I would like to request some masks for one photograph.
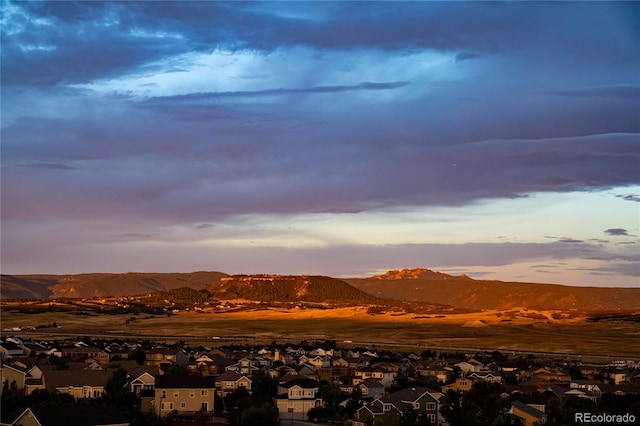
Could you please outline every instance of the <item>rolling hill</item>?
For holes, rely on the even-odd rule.
[[[133,295],[168,290],[183,287],[188,287],[198,290],[202,289],[228,275],[220,272],[195,272],[191,273],[136,273],[108,274],[104,273],[69,275],[2,275],[0,285],[0,298],[16,298],[39,299],[68,297],[75,298],[84,298]]]
[[[525,307],[537,309],[585,309],[589,310],[610,309],[640,309],[640,288],[618,288],[582,287],[548,284],[475,280],[465,276],[453,276],[420,268],[397,271],[390,271],[385,274],[368,278],[343,279],[348,283],[359,289],[380,298],[442,304],[471,309],[507,309],[517,307]]]
[[[377,298],[363,291],[357,289],[341,280],[323,276],[294,276],[272,275],[235,275],[221,278],[219,282],[210,285],[207,289],[214,297],[221,299],[244,299],[268,302],[293,302],[297,301],[318,302],[348,302],[352,304],[372,302]]]
[[[73,275],[1,275],[0,298],[42,299],[57,298],[82,298],[135,295],[168,291],[173,289],[188,288],[198,291],[207,290],[212,297],[220,300],[241,299],[269,302],[334,302],[356,304],[379,303],[381,299],[443,305],[475,310],[482,309],[509,309],[517,307],[536,309],[560,309],[595,310],[640,309],[640,288],[615,288],[581,287],[547,284],[477,280],[464,276],[455,276],[421,268],[390,271],[382,275],[366,278],[337,279],[323,276],[249,275],[230,276],[220,272],[166,273],[85,274]]]

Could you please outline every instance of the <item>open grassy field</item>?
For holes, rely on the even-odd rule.
[[[147,338],[160,341],[184,340],[188,343],[215,345],[231,342],[261,343],[326,339],[381,346],[403,345],[409,348],[442,347],[450,350],[497,349],[505,351],[557,353],[631,357],[640,358],[640,323],[631,321],[615,321],[589,322],[580,317],[556,320],[547,312],[520,312],[521,316],[512,311],[507,320],[503,312],[491,311],[464,314],[417,317],[407,314],[390,313],[379,315],[368,315],[365,308],[344,308],[328,310],[266,310],[218,314],[186,312],[171,316],[125,315],[79,315],[70,312],[29,314],[1,312],[2,329],[17,327],[31,327],[55,322],[62,328],[21,331],[24,336],[54,336],[77,335]]]

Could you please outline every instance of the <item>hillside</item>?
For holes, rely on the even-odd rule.
[[[220,272],[195,272],[191,273],[138,273],[108,274],[104,273],[69,275],[1,275],[0,298],[18,298],[39,299],[69,297],[76,298],[83,298],[117,296],[133,295],[159,291],[164,291],[176,288],[189,287],[198,290],[202,289],[228,275]]]
[[[267,302],[293,302],[297,301],[320,302],[348,302],[353,304],[371,302],[375,300],[374,296],[353,287],[342,280],[321,276],[293,276],[271,275],[237,275],[229,277],[225,277],[215,284],[210,285],[207,289],[215,298],[223,299],[243,299]]]
[[[411,269],[399,271],[390,271],[383,275],[360,279],[343,279],[348,283],[359,289],[380,298],[435,303],[473,309],[505,309],[519,307],[546,309],[636,309],[640,306],[640,289],[624,288],[581,287],[547,284],[475,280],[465,276],[453,276],[424,269]]]

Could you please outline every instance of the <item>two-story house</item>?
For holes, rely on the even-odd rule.
[[[51,393],[66,393],[72,395],[76,400],[81,399],[91,399],[100,398],[103,394],[104,390],[104,386],[113,373],[111,371],[97,370],[48,370],[43,373],[43,380],[47,390]]]
[[[155,377],[155,395],[153,405],[156,413],[161,417],[166,417],[170,415],[179,415],[183,416],[194,415],[200,413],[209,416],[213,416],[215,392],[215,379],[211,376],[206,377],[187,375],[160,375]]]
[[[426,388],[409,388],[375,399],[371,404],[361,407],[356,413],[356,417],[353,423],[354,426],[364,426],[370,421],[375,422],[379,420],[384,424],[398,424],[401,418],[407,411],[412,410],[416,412],[418,416],[426,416],[430,423],[435,425],[442,422],[439,410],[440,408],[440,400],[444,394],[432,391]]]
[[[313,408],[321,408],[323,402],[318,393],[320,386],[318,382],[314,380],[303,378],[297,378],[292,380],[278,385],[278,395],[276,398],[276,404],[281,418],[302,420],[306,419],[308,411]]]
[[[181,349],[171,348],[155,348],[146,352],[146,357],[144,363],[147,366],[159,366],[163,364],[186,366],[188,362],[189,358],[185,351]]]
[[[250,395],[252,392],[252,380],[248,377],[233,371],[227,371],[216,377],[216,387],[219,397],[223,397],[230,393],[232,393],[239,389],[243,388],[247,390]]]

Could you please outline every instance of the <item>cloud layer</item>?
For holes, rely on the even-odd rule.
[[[637,201],[640,181],[640,99],[639,4],[629,3],[368,3],[316,2],[312,3],[136,2],[5,2],[2,12],[2,186],[3,264],[11,272],[28,272],[29,265],[15,260],[33,243],[47,251],[61,245],[112,244],[116,241],[150,242],[185,229],[214,230],[239,217],[258,214],[280,223],[300,215],[377,213],[390,216],[396,209],[451,208],[472,210],[475,204],[497,200],[516,200],[540,193],[589,193],[614,191],[619,200]],[[619,239],[639,234],[637,221],[622,215],[617,222],[559,240],[579,245],[603,232]],[[501,250],[493,251],[494,261],[482,260],[483,265],[503,264]],[[56,259],[60,270],[73,271],[73,262]],[[544,224],[528,223],[539,230],[537,245],[547,233]],[[387,255],[402,260],[400,244]],[[108,256],[100,266],[103,271],[110,269]],[[47,229],[54,234],[37,234],[38,229]],[[362,220],[362,236],[370,231]]]

